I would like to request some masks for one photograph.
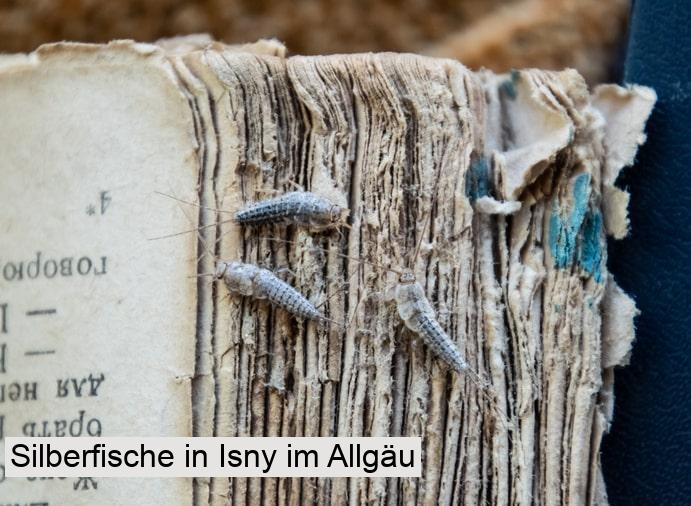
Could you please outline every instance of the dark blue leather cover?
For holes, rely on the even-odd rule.
[[[691,106],[691,0],[636,0],[633,9],[630,37],[625,66],[625,82],[647,85],[656,89],[658,101],[647,125],[648,140],[639,152],[636,166],[625,170],[618,184],[629,188],[632,195],[630,208],[632,231],[627,239],[610,243],[610,266],[619,284],[635,298],[642,313],[637,320],[637,338],[630,367],[617,370],[615,416],[611,434],[605,437],[602,460],[611,505],[691,505]]]

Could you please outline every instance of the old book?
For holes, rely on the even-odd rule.
[[[381,504],[606,504],[607,497],[599,466],[599,444],[612,418],[613,367],[626,363],[633,338],[634,304],[607,273],[606,235],[626,236],[628,194],[614,185],[619,170],[632,162],[656,95],[649,88],[602,86],[590,92],[577,72],[526,70],[506,75],[469,71],[458,62],[397,53],[287,58],[283,47],[271,41],[231,47],[200,38],[184,38],[152,45],[121,41],[103,45],[57,44],[0,60],[0,175],[0,272],[0,426],[6,435],[201,436],[422,436],[424,473],[420,479],[156,479],[1,480],[2,502],[65,504],[334,504],[371,502]],[[337,324],[308,323],[265,302],[228,294],[226,286],[207,277],[219,258],[290,270],[289,282]],[[349,209],[348,227],[321,231],[293,225],[243,229],[229,218],[245,204],[291,191],[299,187]],[[491,384],[482,390],[470,374],[460,375],[432,354],[419,335],[407,329],[386,294],[404,268],[411,268],[424,288],[442,328],[459,347],[473,371]]]

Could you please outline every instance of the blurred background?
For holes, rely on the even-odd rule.
[[[0,0],[0,52],[28,52],[43,43],[62,40],[97,42],[126,38],[144,41],[194,33],[207,33],[213,38],[229,43],[249,42],[259,38],[274,37],[285,43],[291,54],[320,54],[377,51],[413,52],[455,58],[475,69],[485,67],[498,71],[524,67],[560,68],[576,67],[591,84],[617,79],[629,11],[629,0],[374,0],[370,2],[341,0],[202,0]]]

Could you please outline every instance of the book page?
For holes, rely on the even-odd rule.
[[[194,372],[196,319],[196,242],[192,235],[173,242],[150,238],[191,227],[177,203],[153,192],[159,191],[194,200],[199,167],[191,111],[169,63],[155,46],[114,43],[109,46],[59,45],[45,47],[30,56],[14,59],[0,71],[0,144],[4,149],[0,162],[0,374],[0,435],[7,436],[192,436],[191,378]],[[192,479],[43,479],[7,478],[0,476],[0,503],[25,504],[192,504]]]

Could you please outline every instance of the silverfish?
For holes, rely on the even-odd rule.
[[[350,210],[338,206],[325,198],[310,192],[297,191],[285,194],[279,197],[263,200],[247,206],[235,214],[235,222],[249,226],[256,226],[275,223],[284,224],[292,223],[311,227],[318,230],[336,227],[344,225]]]
[[[234,261],[219,261],[216,266],[215,279],[223,279],[230,292],[255,299],[266,299],[271,303],[283,309],[299,318],[317,321],[331,321],[321,314],[313,304],[293,287],[280,279],[269,270],[251,264]]]
[[[273,304],[300,318],[323,322],[328,322],[340,324],[324,316],[312,303],[293,287],[280,279],[271,271],[252,264],[236,261],[217,261],[215,273],[201,274],[197,276],[212,276],[216,279],[222,279],[231,293],[247,296],[256,299],[266,299]],[[196,232],[200,243],[209,255],[214,258],[215,253],[209,248],[199,232],[200,228],[170,235],[153,238],[154,239],[161,239],[191,232]],[[179,202],[200,207],[205,207],[162,193],[158,193]]]
[[[459,373],[465,373],[469,371],[469,366],[463,358],[457,345],[443,329],[437,320],[434,310],[426,296],[423,288],[416,280],[415,276],[411,270],[406,270],[400,273],[398,284],[393,288],[393,300],[395,301],[398,313],[407,328],[421,337],[434,354],[450,365],[452,369]]]

